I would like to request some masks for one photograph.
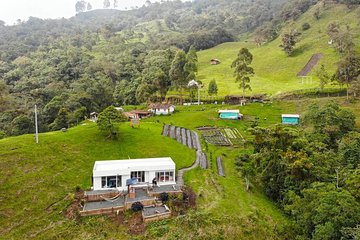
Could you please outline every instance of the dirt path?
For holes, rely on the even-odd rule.
[[[196,158],[193,164],[189,167],[180,169],[178,172],[177,177],[177,185],[182,186],[184,186],[183,174],[186,172],[191,170],[195,168],[199,165],[200,161],[200,157],[202,153],[201,151],[197,151],[196,154]]]

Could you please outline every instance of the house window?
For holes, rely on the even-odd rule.
[[[174,172],[172,171],[159,171],[161,172],[156,172],[156,177],[159,183],[160,182],[169,182],[174,181]]]
[[[138,182],[145,182],[145,172],[143,171],[133,171],[135,172],[131,172],[131,179],[136,178],[137,178]]]
[[[106,176],[102,177],[102,188],[115,188],[123,186],[122,185],[121,178],[122,177],[118,175],[116,176]]]

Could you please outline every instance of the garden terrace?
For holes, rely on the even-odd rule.
[[[182,193],[180,186],[176,185],[165,185],[167,186],[144,187],[138,188],[134,188],[135,194],[131,198],[129,194],[122,194],[122,192],[110,191],[88,191],[84,194],[85,202],[83,209],[80,213],[81,216],[86,216],[108,214],[112,214],[118,211],[123,211],[126,209],[130,209],[133,203],[137,202],[141,202],[145,206],[149,206],[155,204],[157,198],[160,194],[164,192],[174,194],[178,194]],[[107,196],[113,196],[114,192],[116,194],[113,198],[104,197]],[[91,196],[91,201],[87,201],[88,197]],[[100,199],[96,201],[94,199]]]
[[[171,212],[169,208],[165,205],[163,206],[152,206],[144,207],[143,211],[142,212],[142,217],[144,222],[148,222],[155,221],[171,217]]]
[[[224,135],[219,128],[213,127],[200,127],[202,128],[198,128],[205,140],[207,142],[214,145],[221,146],[230,146],[231,144],[227,138]]]

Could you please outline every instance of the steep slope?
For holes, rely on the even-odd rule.
[[[255,72],[255,76],[251,79],[252,92],[247,94],[263,93],[276,94],[283,92],[299,89],[313,88],[318,86],[317,80],[315,76],[316,69],[323,63],[330,73],[334,72],[336,68],[336,63],[340,60],[340,55],[328,44],[329,38],[325,32],[329,23],[334,21],[347,24],[351,27],[353,34],[357,51],[359,51],[360,41],[360,29],[358,21],[360,13],[360,8],[349,9],[344,5],[331,5],[322,11],[320,20],[315,20],[313,14],[317,6],[313,7],[295,22],[289,23],[285,26],[277,39],[269,43],[259,47],[253,42],[251,38],[245,41],[233,43],[225,43],[208,50],[198,52],[199,60],[199,68],[198,79],[207,84],[213,79],[217,80],[220,96],[231,94],[241,94],[238,84],[234,82],[233,71],[230,66],[241,47],[247,47],[254,56],[253,65]],[[291,28],[295,28],[302,33],[301,39],[296,46],[293,56],[289,57],[283,52],[279,46],[281,43],[281,35]],[[313,84],[302,84],[296,75],[305,65],[314,53],[322,53],[324,56],[313,70],[308,74],[314,77]],[[215,58],[221,59],[222,63],[218,65],[210,65],[210,59]],[[305,31],[302,30],[302,25],[306,22],[310,24],[311,28]]]

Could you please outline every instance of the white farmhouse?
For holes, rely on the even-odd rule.
[[[150,108],[150,111],[156,115],[165,115],[172,114],[174,112],[175,108],[175,106],[171,104],[151,104],[149,108]]]
[[[123,190],[127,190],[127,181],[136,179],[137,185],[142,185],[146,186],[151,183],[155,177],[158,185],[172,185],[176,184],[175,177],[175,162],[169,157],[165,158],[134,159],[128,160],[97,161],[96,160],[93,170],[93,190],[109,190],[114,189]]]

